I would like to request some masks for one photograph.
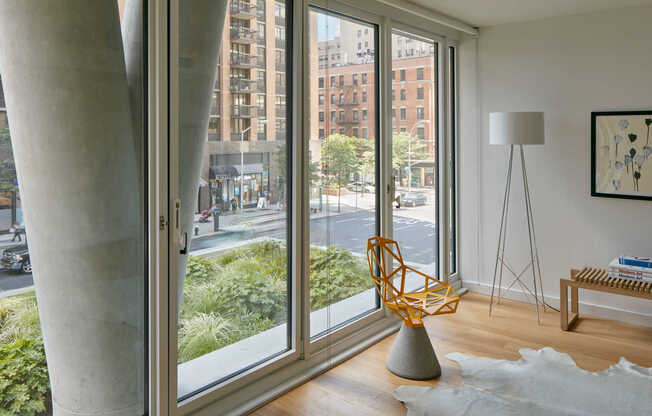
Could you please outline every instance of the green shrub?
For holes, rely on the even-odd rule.
[[[190,256],[186,266],[186,282],[190,283],[197,282],[204,282],[214,277],[218,270],[218,265],[207,258],[194,256]]]
[[[35,297],[33,293],[0,300],[0,416],[11,415],[23,415],[30,416],[45,411],[50,389],[45,352],[44,351],[37,306]]]
[[[212,258],[189,258],[179,333],[179,363],[193,359],[264,331],[285,322],[287,318],[287,262],[285,245],[275,241],[264,241],[232,249]],[[311,249],[311,310],[317,310],[373,287],[365,261],[342,249]]]
[[[327,250],[317,249],[311,249],[310,262],[310,289],[311,311],[317,310],[373,287],[373,282],[370,277],[368,267],[365,261],[354,256],[348,251],[330,246]]]
[[[274,324],[271,320],[259,318],[254,314],[248,314],[232,319],[226,319],[215,313],[200,313],[187,320],[184,320],[178,335],[178,362],[182,363],[199,357],[241,340],[272,328]]]

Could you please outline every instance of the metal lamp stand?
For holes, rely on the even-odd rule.
[[[511,185],[514,149],[515,144],[510,144],[510,150],[509,161],[500,228],[495,266],[492,287],[489,315],[491,315],[494,303],[494,294],[496,287],[496,278],[498,275],[498,282],[497,305],[503,297],[501,292],[502,286],[503,270],[505,269],[513,275],[513,279],[506,289],[508,291],[516,284],[520,285],[522,292],[529,301],[529,295],[533,297],[536,308],[538,322],[540,325],[539,303],[543,306],[544,312],[547,310],[543,293],[539,259],[535,234],[534,220],[533,216],[523,148],[523,144],[517,145],[520,146],[521,163],[525,198],[530,250],[530,260],[526,266],[518,273],[510,266],[505,258],[505,252],[509,206],[509,202],[511,191]],[[530,267],[532,271],[534,293],[521,279]],[[537,288],[537,279],[538,283],[539,288]]]

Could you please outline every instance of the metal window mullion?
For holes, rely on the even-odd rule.
[[[444,282],[448,282],[449,278],[448,245],[449,229],[448,225],[449,211],[448,195],[447,188],[449,175],[448,174],[448,140],[449,136],[448,121],[448,107],[449,103],[448,96],[448,67],[447,42],[444,38],[444,41],[438,43],[438,60],[437,64],[438,82],[438,106],[437,110],[439,123],[438,124],[438,136],[439,140],[438,159],[436,166],[439,171],[438,188],[438,201],[439,213],[438,218],[439,222],[438,226],[439,232],[439,270]]]
[[[168,141],[169,137],[168,120],[168,3],[151,1],[147,8],[147,43],[148,123],[149,141],[148,170],[148,189],[149,209],[148,213],[149,235],[149,267],[150,346],[149,415],[169,416],[170,412],[169,403],[169,341],[168,337],[169,321],[168,249],[169,245],[167,230],[160,228],[160,218],[168,219]]]

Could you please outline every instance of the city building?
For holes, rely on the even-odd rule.
[[[210,115],[207,146],[203,161],[197,211],[206,210],[216,202],[221,209],[227,211],[232,208],[231,201],[235,200],[238,207],[255,207],[262,196],[269,203],[276,203],[284,198],[285,179],[275,160],[283,157],[287,133],[286,76],[286,7],[284,2],[273,0],[260,1],[234,0],[229,3]]]

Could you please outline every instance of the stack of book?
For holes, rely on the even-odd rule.
[[[647,258],[631,256],[619,256],[610,263],[608,268],[609,276],[613,278],[630,279],[648,282],[652,282],[652,258]]]

